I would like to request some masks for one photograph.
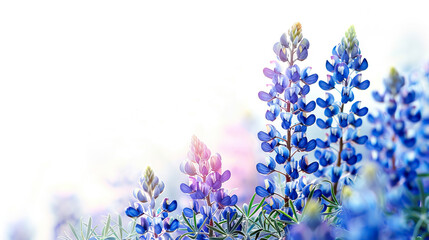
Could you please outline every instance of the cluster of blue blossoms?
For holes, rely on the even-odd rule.
[[[282,208],[292,201],[298,210],[302,210],[309,194],[311,185],[307,181],[307,176],[316,172],[319,168],[319,162],[310,162],[307,153],[313,151],[316,147],[316,140],[307,138],[307,128],[316,122],[316,116],[311,113],[316,107],[316,101],[307,101],[310,90],[310,86],[318,81],[318,75],[310,73],[312,67],[306,67],[301,70],[296,61],[303,61],[307,58],[310,45],[309,41],[303,37],[301,24],[297,23],[291,27],[288,33],[281,36],[280,41],[274,45],[274,51],[279,61],[273,61],[275,65],[274,69],[264,68],[264,75],[272,80],[271,88],[269,92],[260,91],[258,95],[261,100],[267,102],[269,108],[264,117],[273,123],[267,125],[267,131],[260,131],[257,136],[262,142],[261,147],[263,151],[275,154],[267,157],[266,163],[258,163],[256,167],[258,172],[264,175],[279,174],[280,178],[275,182],[267,178],[264,186],[256,186],[256,194],[268,200],[266,209],[275,208]],[[285,131],[284,135],[273,125],[278,118],[281,128]],[[286,71],[283,71],[279,62],[287,63]],[[316,197],[322,195],[319,189],[314,196]],[[303,153],[298,159],[296,153]],[[291,211],[290,208],[284,210]]]
[[[336,193],[338,185],[340,181],[345,185],[349,185],[358,171],[355,164],[362,160],[362,154],[358,153],[355,145],[362,145],[368,140],[367,136],[358,134],[363,122],[361,118],[365,116],[368,112],[368,108],[361,106],[361,101],[355,101],[353,90],[366,90],[370,84],[369,80],[362,80],[362,71],[366,70],[368,66],[367,60],[362,58],[361,52],[353,25],[346,33],[340,44],[333,48],[332,53],[331,60],[326,62],[326,69],[331,73],[327,77],[327,81],[319,81],[320,88],[326,92],[325,98],[317,98],[316,102],[319,107],[323,109],[326,119],[318,118],[316,123],[319,128],[328,130],[324,139],[320,138],[316,139],[318,150],[315,151],[315,155],[322,167],[316,174],[319,177],[327,175],[334,184],[334,192]],[[334,95],[327,91],[338,91],[339,97],[337,102]]]
[[[176,218],[169,217],[178,207],[177,202],[164,199],[160,208],[156,208],[156,200],[164,190],[164,183],[148,168],[140,182],[141,186],[133,192],[136,202],[126,209],[126,215],[135,220],[135,231],[140,239],[172,239],[174,234],[179,239],[341,239],[424,239],[429,237],[429,183],[427,179],[429,166],[429,110],[424,107],[429,103],[419,82],[407,80],[394,67],[384,82],[385,91],[372,93],[377,102],[385,104],[385,110],[376,112],[365,107],[355,96],[356,90],[367,90],[370,85],[369,80],[363,80],[362,72],[368,68],[368,61],[362,57],[354,26],[349,28],[339,44],[333,48],[331,58],[325,65],[328,73],[326,80],[319,80],[319,76],[311,72],[311,67],[300,67],[298,63],[307,59],[310,47],[309,41],[303,37],[301,23],[295,23],[273,48],[277,61],[272,61],[273,69],[265,68],[262,73],[271,80],[269,90],[259,92],[258,97],[268,105],[265,117],[268,122],[266,130],[257,133],[261,149],[267,153],[266,161],[256,165],[256,170],[264,176],[264,186],[256,186],[254,195],[248,204],[238,207],[238,197],[223,186],[231,177],[230,170],[222,170],[222,160],[219,154],[213,154],[204,143],[194,135],[187,158],[181,165],[180,169],[187,177],[188,181],[180,185],[180,190],[189,197],[189,204],[183,207]],[[317,82],[326,97],[310,98],[310,90]],[[372,128],[367,136],[360,133],[365,115]],[[320,136],[313,139],[309,136],[315,132]],[[257,195],[263,199],[258,203],[254,202]],[[366,158],[371,160],[361,164]]]
[[[385,103],[386,111],[378,111],[369,115],[368,119],[373,125],[371,132],[372,137],[367,145],[372,152],[371,158],[380,164],[390,176],[390,184],[394,186],[399,184],[403,184],[410,190],[417,193],[418,189],[416,182],[417,172],[421,161],[428,158],[429,154],[429,148],[427,141],[429,138],[429,132],[424,130],[428,127],[425,126],[429,119],[422,119],[422,113],[418,99],[418,91],[411,86],[404,76],[400,75],[396,69],[392,67],[388,77],[384,80],[385,90],[381,93],[377,91],[373,91],[373,98],[378,102]],[[423,126],[423,131],[419,132],[418,129]]]
[[[137,200],[134,205],[127,208],[125,212],[127,216],[135,219],[137,223],[135,229],[137,234],[139,234],[141,240],[160,239],[171,239],[170,234],[178,229],[179,225],[179,220],[169,217],[169,213],[175,211],[177,207],[177,201],[175,200],[169,202],[167,198],[164,199],[161,208],[156,209],[156,200],[164,190],[165,186],[154,173],[152,169],[148,167],[145,172],[144,176],[140,180],[141,188],[136,188],[133,193],[135,199]]]
[[[331,61],[326,61],[326,68],[331,74],[327,76],[327,81],[319,80],[319,87],[325,91],[337,90],[339,94],[339,99],[337,103],[333,94],[327,92],[325,98],[318,98],[314,101],[306,101],[306,97],[310,90],[310,85],[318,82],[318,74],[309,74],[310,66],[301,71],[294,61],[299,60],[305,60],[308,54],[309,41],[302,37],[301,26],[296,23],[289,32],[289,42],[286,34],[281,35],[280,42],[274,45],[274,50],[279,60],[288,64],[287,70],[283,73],[277,60],[274,70],[264,69],[264,75],[272,80],[270,93],[259,92],[259,98],[268,103],[269,108],[265,115],[266,119],[273,122],[280,116],[282,129],[286,130],[286,134],[282,135],[273,124],[267,125],[267,131],[260,131],[257,136],[262,142],[261,147],[263,151],[275,153],[275,157],[267,157],[267,164],[257,163],[257,171],[265,176],[276,172],[284,177],[279,182],[287,182],[283,185],[276,184],[267,179],[264,187],[258,186],[255,192],[262,197],[278,196],[280,199],[268,201],[268,205],[287,206],[290,199],[298,210],[302,210],[312,187],[317,188],[312,197],[331,196],[329,185],[308,183],[311,178],[310,174],[321,179],[328,178],[334,185],[334,194],[341,179],[343,185],[350,185],[358,171],[355,164],[362,160],[362,154],[358,153],[354,145],[363,145],[369,137],[359,135],[358,129],[363,123],[361,118],[368,113],[368,108],[362,107],[360,101],[355,101],[353,89],[366,90],[370,84],[368,80],[363,81],[361,72],[367,69],[368,65],[367,60],[362,58],[354,27],[349,29],[339,45],[334,47]],[[308,139],[306,133],[308,128],[316,123],[319,128],[329,130],[325,139]],[[297,161],[294,157],[296,153],[308,153],[317,148],[313,153],[317,161],[309,163],[309,155],[303,154]],[[315,109],[317,104],[322,109],[326,119],[318,118],[311,112]],[[276,189],[283,191],[285,195],[277,193]],[[350,109],[346,113],[346,107],[351,104]],[[322,205],[326,206],[326,202],[322,201]],[[283,170],[276,165],[283,166]]]

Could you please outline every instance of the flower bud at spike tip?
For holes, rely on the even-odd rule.
[[[144,177],[146,181],[149,185],[152,184],[153,181],[155,176],[154,177],[154,173],[152,169],[148,166],[145,172],[145,176]]]
[[[221,169],[221,157],[220,155],[216,153],[216,154],[211,157],[210,160],[210,165],[212,170],[220,173]]]
[[[302,27],[300,23],[298,22],[294,24],[288,32],[289,34],[290,39],[294,46],[296,47],[298,43],[302,40]]]
[[[349,29],[345,32],[345,36],[342,40],[342,42],[344,49],[346,49],[349,54],[350,54],[355,46],[359,47],[359,41],[357,40],[356,33],[354,26],[353,25],[349,27]]]
[[[196,169],[194,164],[190,162],[187,161],[184,166],[184,173],[188,174],[188,175],[192,176],[196,175]]]

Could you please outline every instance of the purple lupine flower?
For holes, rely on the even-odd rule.
[[[181,171],[188,175],[189,183],[182,183],[180,186],[181,191],[189,195],[193,202],[193,208],[184,208],[183,213],[185,217],[190,218],[189,221],[193,221],[193,215],[201,215],[199,222],[194,224],[198,224],[203,232],[200,236],[213,235],[213,233],[207,228],[206,224],[213,226],[215,219],[212,217],[216,210],[223,211],[226,207],[235,205],[238,201],[237,195],[230,194],[223,188],[222,184],[229,180],[232,173],[228,170],[222,171],[222,157],[217,153],[212,155],[207,146],[195,136],[192,137],[190,150],[188,153],[188,158],[181,165]],[[261,134],[261,138],[267,139],[271,138],[270,134]],[[265,71],[267,75],[275,75],[276,72]]]
[[[210,151],[204,143],[199,140],[195,135],[192,138],[190,150],[188,153],[188,159],[181,164],[181,171],[189,176],[189,185],[182,183],[180,187],[183,192],[189,194],[194,199],[203,199],[210,197],[210,193],[222,188],[222,183],[223,183],[230,179],[231,173],[228,169],[222,173],[221,166],[222,168],[221,157],[218,153],[211,155]]]

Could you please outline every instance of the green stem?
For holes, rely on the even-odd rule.
[[[339,141],[339,146],[336,165],[338,167],[342,166],[341,165],[341,154],[343,150],[343,137],[342,135]],[[334,183],[334,193],[335,195],[337,194],[337,190],[339,179],[338,181]],[[342,114],[344,109],[344,104],[343,102],[340,109],[341,111]]]

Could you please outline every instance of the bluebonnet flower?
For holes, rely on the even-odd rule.
[[[413,228],[406,222],[402,212],[398,212],[390,211],[386,206],[394,206],[393,209],[398,209],[397,203],[403,204],[403,198],[399,200],[396,193],[393,193],[386,188],[388,184],[388,177],[382,173],[374,163],[367,163],[362,171],[361,176],[353,186],[343,188],[342,197],[342,205],[341,212],[337,215],[340,225],[347,230],[336,235],[342,239],[358,240],[356,239],[411,239]]]
[[[264,75],[273,81],[268,92],[261,91],[258,95],[261,100],[267,102],[269,108],[264,117],[273,124],[267,124],[267,131],[259,131],[258,138],[262,141],[261,145],[262,151],[275,154],[267,157],[266,163],[257,163],[256,168],[260,174],[267,175],[277,173],[284,178],[279,181],[287,183],[282,186],[269,179],[265,179],[265,186],[257,186],[255,190],[259,197],[272,198],[270,207],[282,208],[289,204],[288,200],[297,200],[300,206],[304,203],[305,197],[302,193],[304,186],[298,187],[300,181],[305,182],[302,176],[315,173],[319,168],[319,162],[310,162],[306,154],[296,158],[297,153],[311,152],[317,145],[315,140],[307,137],[307,128],[313,125],[317,117],[311,113],[316,107],[316,101],[309,101],[307,96],[310,91],[310,86],[318,81],[318,75],[310,73],[311,67],[302,68],[297,65],[297,61],[302,61],[307,58],[310,45],[309,41],[303,37],[301,23],[295,23],[288,32],[282,35],[279,42],[274,45],[274,51],[277,57],[277,61],[272,61],[275,65],[274,69],[265,68],[263,71]],[[285,136],[275,127],[274,122],[278,122],[285,132]],[[286,70],[282,69],[281,62],[287,63]]]
[[[217,209],[220,212],[224,209],[230,206],[234,206],[238,201],[237,195],[229,194],[221,185],[231,178],[231,173],[228,169],[222,172],[222,167],[221,156],[217,153],[212,155],[211,152],[204,143],[195,136],[193,136],[188,154],[187,160],[182,163],[180,168],[182,172],[189,176],[189,184],[183,183],[179,186],[183,193],[189,194],[193,202],[193,209],[187,208],[183,210],[184,215],[190,218],[197,214],[203,216],[199,218],[199,224],[204,225],[202,229],[205,233],[209,233],[209,237],[214,235],[204,224],[208,224],[213,227],[213,221],[217,221],[215,218],[214,213]],[[204,238],[205,234],[201,234],[201,238]]]
[[[140,235],[140,239],[172,239],[170,234],[178,229],[179,225],[179,220],[169,217],[169,213],[175,211],[177,207],[177,200],[169,201],[166,197],[163,201],[161,208],[156,209],[156,200],[164,190],[165,186],[154,173],[152,169],[148,167],[145,172],[144,176],[140,180],[141,188],[136,188],[133,193],[134,197],[137,201],[131,206],[127,208],[125,212],[128,217],[135,219],[136,223],[136,232]]]
[[[362,76],[361,72],[367,69],[368,63],[366,59],[362,59],[361,50],[360,50],[354,27],[353,26],[348,29],[340,44],[333,48],[332,53],[331,60],[326,62],[326,68],[330,73],[327,77],[327,81],[320,80],[319,83],[320,88],[326,91],[336,90],[339,94],[338,102],[336,101],[334,95],[328,92],[324,98],[317,98],[316,102],[319,107],[323,108],[326,119],[319,118],[315,121],[319,128],[329,130],[325,139],[316,139],[317,147],[321,149],[315,150],[315,155],[323,169],[318,172],[319,176],[327,175],[334,184],[334,192],[336,192],[341,179],[343,184],[349,184],[352,180],[348,177],[342,177],[344,172],[354,171],[347,176],[355,176],[357,168],[353,166],[362,159],[362,155],[356,151],[355,144],[362,145],[367,141],[368,137],[360,135],[358,128],[362,125],[362,117],[367,114],[369,108],[361,106],[361,101],[355,101],[353,89],[366,90],[371,83],[367,80],[362,80]],[[350,103],[351,105],[347,113],[347,107]]]
[[[331,240],[335,239],[334,227],[330,226],[328,222],[322,220],[321,212],[322,210],[322,206],[314,200],[310,200],[307,204],[305,213],[304,214],[303,219],[299,224],[290,226],[289,229],[289,239],[294,240]]]
[[[374,92],[373,95],[375,100],[386,104],[386,113],[379,112],[368,115],[368,120],[373,124],[372,135],[370,140],[367,145],[372,152],[372,159],[379,163],[391,177],[391,185],[403,185],[413,192],[418,192],[417,185],[415,181],[420,163],[422,159],[426,158],[426,154],[418,150],[426,149],[427,144],[425,140],[418,144],[418,131],[419,123],[422,122],[422,113],[416,98],[417,92],[405,78],[394,68],[392,68],[388,77],[384,80],[385,88],[384,92]]]

